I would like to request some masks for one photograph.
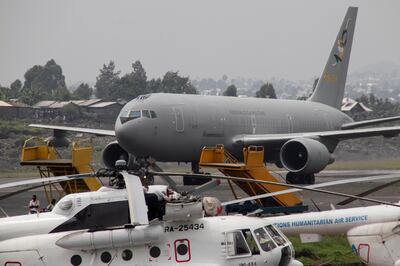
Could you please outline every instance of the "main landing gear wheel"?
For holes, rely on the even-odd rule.
[[[294,184],[315,184],[315,175],[313,174],[302,174],[290,172],[288,172],[286,176],[286,179],[287,183]]]

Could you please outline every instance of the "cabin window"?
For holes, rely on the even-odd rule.
[[[157,116],[155,112],[156,111],[151,110],[150,112],[151,114],[151,118],[157,118]]]
[[[230,257],[243,256],[247,256],[251,255],[251,252],[241,231],[236,231],[234,232],[227,232],[226,235],[226,240],[227,256]]]
[[[272,225],[269,225],[265,227],[266,230],[275,242],[280,246],[282,246],[286,244],[286,241]]]
[[[243,229],[242,232],[249,247],[253,256],[254,255],[260,254],[260,251],[256,241],[255,240],[250,230],[248,229]]]
[[[271,238],[266,232],[263,228],[259,228],[255,230],[254,229],[254,233],[257,241],[263,250],[267,252],[272,250],[272,249],[276,248],[276,245]]]

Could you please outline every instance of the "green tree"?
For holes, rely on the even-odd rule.
[[[18,79],[16,80],[12,83],[11,82],[10,89],[10,98],[18,98],[20,96],[22,87],[22,82]]]
[[[115,71],[115,65],[113,61],[110,61],[108,65],[103,64],[103,68],[101,70],[100,68],[100,73],[98,77],[96,77],[96,85],[95,83],[96,92],[95,90],[96,97],[106,100],[112,100],[113,98],[113,91],[118,90],[119,82],[119,77],[120,71]],[[114,96],[115,98],[115,94],[114,92]]]
[[[112,92],[112,98],[116,99],[121,98],[128,101],[135,98],[139,95],[148,93],[147,86],[147,77],[146,72],[143,67],[139,60],[132,64],[133,71],[125,75],[119,80],[118,85],[118,89]]]
[[[67,120],[69,121],[73,121],[80,118],[81,116],[80,110],[78,106],[72,103],[69,103],[62,108],[62,112]]]
[[[29,105],[33,105],[41,100],[46,99],[46,96],[41,88],[34,85],[33,85],[28,89],[29,88],[24,88],[22,89],[20,97],[19,96],[20,101]]]
[[[230,96],[237,97],[237,90],[236,86],[232,84],[233,85],[228,86],[224,92],[223,93],[224,96]]]
[[[53,96],[52,98],[53,100],[62,101],[67,101],[71,99],[71,94],[68,90],[67,88],[63,87],[59,87],[53,92]]]
[[[162,91],[165,92],[169,93],[190,94],[197,94],[197,90],[196,89],[191,83],[189,79],[189,77],[182,77],[178,75],[178,72],[176,72],[168,71],[164,76],[161,82]]]
[[[0,100],[7,100],[10,93],[10,89],[6,87],[4,87],[0,85]]]
[[[51,58],[44,66],[36,65],[29,69],[27,71],[24,76],[25,80],[24,85],[21,91],[21,96],[26,103],[34,101],[27,98],[30,96],[35,96],[35,100],[41,100],[45,99],[49,100],[59,98],[62,94],[64,99],[66,94],[67,96],[66,89],[65,78],[62,72],[62,68]]]
[[[75,99],[79,100],[84,99],[86,100],[91,98],[91,96],[93,93],[93,88],[92,88],[86,83],[81,83],[76,90],[72,93],[72,97]]]
[[[264,83],[256,93],[256,97],[259,98],[271,98],[275,99],[277,98],[273,85],[270,83]]]
[[[162,81],[159,77],[158,79],[151,79],[151,80],[147,82],[147,89],[149,93],[153,93],[162,92]]]

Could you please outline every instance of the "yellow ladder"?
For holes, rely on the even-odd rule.
[[[93,149],[92,147],[80,147],[77,142],[72,142],[71,159],[62,159],[55,148],[47,143],[41,138],[34,137],[26,140],[23,146],[20,159],[20,164],[23,166],[36,166],[38,169],[41,177],[68,175],[83,173],[89,173],[93,172],[90,163],[92,159]],[[80,180],[74,180],[62,182],[60,183],[62,190],[59,189],[58,186],[54,185],[45,186],[46,199],[50,202],[53,197],[53,190],[56,190],[60,196],[67,194],[80,192],[95,191],[101,187],[101,183],[97,178],[93,177]]]
[[[252,146],[243,149],[243,154],[244,162],[241,163],[225,149],[223,145],[218,145],[215,147],[204,147],[201,154],[199,165],[202,167],[209,167],[216,168],[226,176],[232,176],[258,180],[264,180],[282,183],[286,183],[284,179],[278,176],[271,175],[270,173],[264,164],[264,147]],[[279,191],[286,189],[287,188],[278,185],[264,184],[240,182],[232,181],[250,196],[252,196]],[[294,192],[281,195],[274,196],[271,198],[260,199],[258,202],[264,206],[283,206],[288,207],[302,204],[301,200]],[[229,181],[229,184],[235,197],[237,197],[232,185]]]

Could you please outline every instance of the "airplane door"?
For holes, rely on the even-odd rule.
[[[180,263],[183,262],[188,262],[191,260],[190,241],[187,239],[177,239],[179,240],[175,240],[174,245],[175,254],[175,258],[176,262]]]
[[[293,133],[293,119],[291,115],[287,114],[288,129],[288,133]]]
[[[184,132],[184,121],[183,110],[181,106],[176,106],[178,107],[173,107],[174,115],[174,119],[176,130],[176,132]]]
[[[252,114],[251,115],[251,120],[252,130],[252,134],[255,134],[256,132],[256,118],[254,113]]]
[[[2,265],[9,266],[21,266],[25,265],[36,266],[42,266],[46,265],[43,260],[43,256],[41,256],[37,250],[20,250],[22,251],[18,251],[8,252],[2,253],[1,260],[2,263],[5,263]]]

